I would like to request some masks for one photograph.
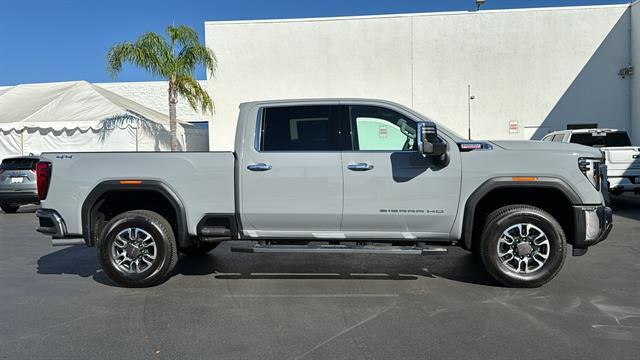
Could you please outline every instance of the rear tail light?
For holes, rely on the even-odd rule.
[[[47,196],[49,188],[50,181],[52,169],[51,163],[47,162],[38,162],[36,166],[37,191],[40,200],[45,200]]]

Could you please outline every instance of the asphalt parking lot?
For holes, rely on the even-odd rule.
[[[22,208],[20,214],[0,214],[0,358],[15,359],[137,358],[144,359],[206,358],[211,359],[477,359],[638,359],[640,348],[640,197],[618,197],[613,200],[615,227],[609,239],[582,257],[569,257],[559,277],[540,289],[511,289],[498,286],[468,252],[455,248],[446,256],[425,257],[382,255],[258,255],[231,253],[225,244],[203,258],[193,259],[181,258],[174,276],[161,286],[145,289],[117,288],[99,269],[94,249],[79,246],[52,248],[47,237],[37,234],[33,207]]]

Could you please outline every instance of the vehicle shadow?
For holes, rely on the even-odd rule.
[[[111,286],[116,286],[115,282],[111,281],[101,270],[96,254],[96,249],[87,247],[83,245],[77,245],[61,248],[61,249],[40,257],[37,261],[37,273],[49,275],[76,275],[84,278],[91,277],[97,282]]]
[[[173,275],[180,274],[186,276],[202,276],[213,275],[215,279],[227,280],[264,279],[353,280],[417,280],[421,278],[442,278],[465,283],[488,286],[500,286],[484,269],[482,265],[472,254],[457,248],[450,248],[450,255],[442,256],[356,255],[322,255],[300,254],[295,255],[269,254],[246,254],[229,252],[228,244],[224,244],[209,254],[196,257],[181,256]],[[75,275],[85,278],[92,277],[94,281],[109,286],[118,286],[101,271],[95,249],[79,245],[62,248],[41,257],[37,262],[37,273],[49,275]]]
[[[484,269],[481,263],[470,253],[458,248],[451,248],[449,255],[439,256],[362,255],[310,254],[253,254],[231,253],[224,244],[209,254],[190,258],[182,257],[176,268],[176,273],[188,276],[195,275],[214,275],[216,279],[236,280],[249,279],[307,279],[352,280],[417,280],[421,278],[444,278],[455,281],[479,285],[500,286]]]
[[[624,217],[633,220],[640,220],[640,211],[637,210],[640,208],[640,196],[632,194],[626,194],[622,195],[610,195],[610,205],[613,211],[614,215]]]

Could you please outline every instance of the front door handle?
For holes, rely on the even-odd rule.
[[[365,163],[360,163],[356,164],[351,164],[347,166],[348,169],[354,171],[367,171],[373,169],[374,167],[373,165]]]
[[[272,167],[272,166],[268,164],[262,163],[258,163],[256,164],[251,164],[247,166],[247,169],[251,171],[267,171],[273,168]]]

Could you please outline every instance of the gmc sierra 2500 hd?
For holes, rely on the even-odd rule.
[[[606,170],[600,150],[573,144],[529,141],[467,141],[415,111],[385,100],[320,99],[253,102],[241,104],[233,152],[176,153],[46,153],[37,166],[37,184],[42,206],[37,212],[40,233],[51,234],[53,245],[85,244],[96,247],[103,271],[117,283],[126,286],[150,286],[166,280],[175,266],[179,252],[189,255],[206,253],[225,240],[254,240],[232,245],[232,252],[432,254],[445,254],[448,246],[460,246],[479,256],[489,273],[504,286],[537,287],[552,279],[561,269],[570,243],[574,255],[583,255],[588,247],[605,239],[612,226],[612,210],[606,206]]]

